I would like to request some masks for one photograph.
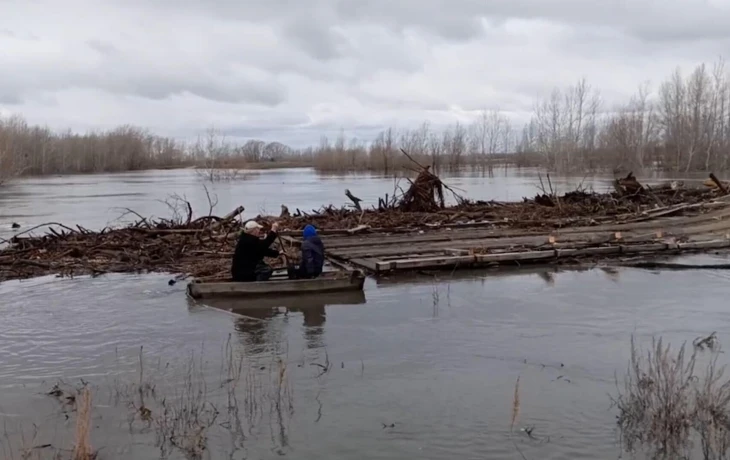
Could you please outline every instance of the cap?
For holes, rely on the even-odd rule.
[[[254,220],[250,220],[244,225],[244,229],[248,231],[258,228],[263,228],[262,226],[255,221]]]

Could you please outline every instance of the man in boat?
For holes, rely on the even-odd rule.
[[[311,279],[316,278],[322,273],[324,262],[324,246],[320,238],[317,234],[315,227],[311,225],[306,225],[303,231],[303,239],[301,247],[301,261],[299,267],[293,266],[288,267],[288,274],[290,279]]]
[[[264,257],[278,257],[280,252],[270,247],[277,237],[278,223],[272,224],[271,229],[263,240],[261,237],[263,227],[255,221],[251,220],[246,223],[237,243],[232,263],[232,277],[234,281],[244,282],[261,281],[268,281],[274,271],[263,261]]]

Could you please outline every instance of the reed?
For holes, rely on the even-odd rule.
[[[632,452],[641,446],[647,448],[656,456],[673,458],[689,454],[693,441],[698,439],[704,460],[726,459],[730,444],[730,380],[724,377],[724,367],[718,367],[717,360],[721,350],[716,338],[713,333],[712,347],[706,348],[695,344],[693,353],[687,357],[684,343],[676,353],[660,339],[653,339],[651,348],[642,356],[636,345],[633,336],[631,342],[631,355],[624,379],[623,389],[619,389],[617,381],[618,396],[612,399],[619,412],[617,421],[625,450]],[[699,354],[705,352],[711,353],[703,372],[696,373]]]
[[[512,412],[511,416],[510,427],[510,432],[512,432],[515,423],[518,418],[520,409],[519,387],[520,377],[518,377],[515,384],[513,396]]]
[[[83,387],[76,398],[77,412],[74,447],[73,454],[73,460],[91,460],[96,457],[92,450],[90,441],[92,404],[91,392],[87,387]]]

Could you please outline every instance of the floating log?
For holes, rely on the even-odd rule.
[[[618,256],[622,254],[656,254],[664,252],[675,252],[708,249],[730,248],[730,240],[716,240],[681,244],[658,243],[638,245],[620,245],[596,247],[579,249],[560,249],[536,251],[526,251],[489,254],[463,255],[408,258],[385,261],[368,261],[368,265],[374,264],[373,270],[377,273],[383,273],[397,271],[410,271],[418,269],[435,269],[479,266],[480,265],[535,263],[545,263],[567,258],[582,258],[592,256],[604,258]],[[353,259],[354,265],[360,265],[361,261]]]

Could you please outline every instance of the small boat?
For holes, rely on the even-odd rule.
[[[197,299],[219,297],[249,298],[256,297],[269,297],[331,292],[352,291],[362,291],[365,277],[362,271],[358,270],[350,271],[335,271],[322,273],[318,278],[291,280],[274,276],[269,281],[259,282],[235,282],[228,280],[192,280],[187,287],[187,292],[190,297]]]

